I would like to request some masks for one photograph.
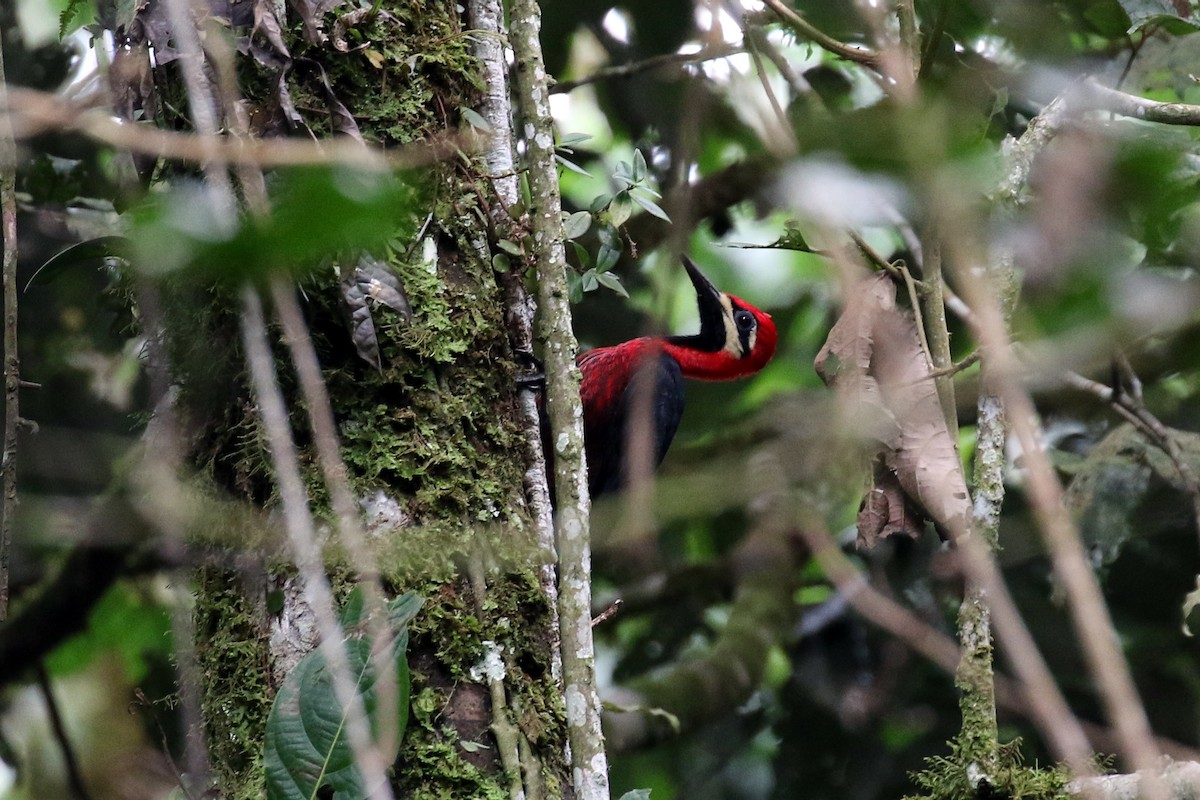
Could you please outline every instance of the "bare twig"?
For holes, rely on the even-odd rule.
[[[1074,372],[1068,372],[1065,377],[1068,385],[1093,395],[1111,406],[1114,410],[1138,429],[1156,446],[1166,454],[1179,474],[1185,490],[1191,498],[1194,519],[1200,531],[1200,480],[1182,452],[1175,434],[1145,407],[1140,395],[1123,392]]]
[[[36,668],[38,686],[46,705],[48,716],[54,736],[62,752],[68,783],[75,800],[90,800],[91,796],[85,786],[78,759],[68,733],[58,704],[54,696],[49,675],[43,662],[39,661]]]
[[[615,615],[621,608],[623,601],[618,597],[603,611],[593,619],[591,624],[594,627],[606,621]]]
[[[596,82],[626,78],[643,72],[682,66],[727,57],[742,51],[742,48],[734,46],[708,47],[694,52],[661,54],[638,61],[600,68],[590,75],[580,78],[556,83],[551,89],[551,93],[562,93],[569,92],[576,88]]]
[[[335,695],[346,716],[346,734],[357,765],[363,771],[364,785],[374,787],[371,797],[377,800],[391,800],[392,794],[386,775],[387,765],[379,748],[373,744],[361,695],[357,692],[344,647],[345,636],[334,613],[334,601],[315,531],[282,393],[277,382],[260,301],[256,292],[248,286],[242,293],[242,337],[259,413],[267,438],[280,495],[286,531],[321,638],[320,649],[328,664]]]
[[[117,120],[106,110],[79,103],[67,103],[54,95],[33,90],[9,88],[7,101],[0,105],[0,118],[15,123],[19,138],[26,138],[50,131],[79,133],[116,148],[182,162],[257,166],[261,168],[330,164],[347,164],[373,169],[407,169],[440,161],[470,146],[469,138],[455,134],[447,134],[422,143],[385,149],[368,147],[348,138],[314,141],[278,138],[269,140],[220,136],[216,127],[209,133],[199,128],[196,134],[178,133]]]
[[[976,350],[959,361],[942,368],[933,371],[917,380],[924,380],[928,378],[938,378],[946,376],[953,376],[967,369],[980,361],[980,353]]]
[[[16,154],[12,128],[7,118],[0,118],[0,235],[3,239],[3,257],[4,397],[5,401],[3,447],[1,454],[0,503],[0,622],[7,618],[9,599],[9,568],[16,503],[17,436],[20,424],[19,407],[20,375],[17,334],[17,208],[15,188],[16,168]],[[0,53],[0,105],[6,104],[9,90],[5,77],[3,57]]]
[[[1026,390],[1021,386],[999,303],[966,269],[960,275],[979,324],[982,345],[991,360],[996,389],[1003,400],[1012,428],[1021,442],[1030,472],[1029,497],[1056,571],[1066,591],[1074,627],[1099,688],[1108,718],[1120,737],[1122,754],[1134,769],[1152,770],[1159,756],[1146,714],[1138,696],[1127,664],[1115,636],[1112,620],[1072,519],[1062,501],[1062,486],[1036,436],[1033,404]]]
[[[1190,126],[1200,126],[1200,105],[1154,101],[1102,85],[1092,77],[1083,82],[1083,99],[1091,105],[1120,115],[1162,124]]]
[[[789,7],[779,0],[764,0],[765,4],[800,35],[812,41],[824,49],[846,60],[877,70],[880,65],[880,55],[868,48],[846,44],[822,32]]]
[[[607,760],[601,726],[601,708],[596,685],[590,606],[591,583],[590,510],[583,439],[582,408],[579,392],[580,373],[575,361],[577,342],[572,330],[566,278],[567,271],[557,170],[554,159],[554,131],[549,106],[546,71],[539,38],[541,13],[536,0],[516,0],[509,6],[511,39],[515,57],[519,106],[525,121],[534,249],[545,350],[547,408],[554,445],[559,565],[559,607],[565,702],[575,795],[580,800],[609,800]]]
[[[799,148],[799,143],[790,121],[776,93],[772,87],[768,76],[765,71],[762,55],[755,41],[755,37],[744,31],[743,36],[749,46],[749,52],[753,61],[757,77],[768,99],[784,141],[782,147],[778,146],[772,149],[776,151],[775,155],[785,157],[793,155]],[[776,137],[764,136],[764,143],[770,146],[773,142],[778,141]]]

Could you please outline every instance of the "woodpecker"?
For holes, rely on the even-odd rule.
[[[778,334],[770,315],[731,295],[719,292],[690,259],[683,257],[683,264],[696,292],[701,330],[692,336],[642,337],[613,346],[596,348],[578,356],[577,363],[582,373],[581,391],[590,496],[619,491],[627,482],[628,459],[625,450],[631,446],[646,446],[654,467],[661,463],[675,434],[684,409],[684,377],[712,381],[730,380],[758,373],[774,355]],[[639,429],[634,421],[640,405],[650,424]],[[631,438],[631,430],[649,432],[654,439]]]

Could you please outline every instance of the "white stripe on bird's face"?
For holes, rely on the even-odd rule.
[[[733,357],[739,359],[749,356],[754,349],[757,332],[757,325],[753,325],[748,331],[740,331],[734,317],[735,309],[729,296],[721,293],[718,298],[722,308],[722,319],[725,332],[725,344],[723,349]]]

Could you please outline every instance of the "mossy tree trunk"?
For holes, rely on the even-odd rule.
[[[538,575],[546,556],[538,549],[523,488],[526,448],[518,411],[516,370],[505,324],[504,303],[486,245],[494,190],[468,158],[437,163],[414,177],[422,207],[397,222],[393,244],[380,257],[400,279],[412,309],[411,319],[381,305],[373,306],[381,369],[358,357],[342,311],[337,269],[317,265],[298,290],[322,367],[352,488],[362,503],[369,539],[386,592],[415,590],[426,602],[410,629],[409,660],[413,676],[411,716],[395,771],[396,797],[558,797],[570,795],[564,715],[554,662],[556,621]],[[282,83],[304,124],[317,133],[357,126],[366,139],[391,147],[460,127],[463,109],[477,104],[483,81],[459,5],[451,0],[403,3],[385,1],[376,16],[333,24],[350,6],[326,15],[325,41],[294,19],[281,32],[292,58]],[[263,797],[262,738],[269,704],[289,665],[316,642],[315,628],[285,551],[225,550],[196,573],[195,644],[209,757],[218,789],[228,798]],[[272,465],[239,346],[236,294],[178,285],[164,288],[169,349],[183,418],[191,421],[192,460],[216,487],[271,509],[278,501]],[[314,511],[323,532],[334,528],[304,410],[277,326],[271,328],[282,388],[291,402],[291,422]],[[259,26],[249,53],[234,57],[251,124],[280,113],[279,70],[253,54],[266,28]],[[339,561],[336,546],[325,549],[335,594],[347,591],[360,565]],[[169,70],[158,83],[168,93],[173,85]],[[338,102],[354,119],[339,119]],[[357,46],[344,50],[347,32]]]

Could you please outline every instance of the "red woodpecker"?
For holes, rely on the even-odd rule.
[[[774,356],[778,334],[770,315],[734,296],[718,291],[689,258],[682,260],[697,294],[700,322],[700,333],[684,336],[642,337],[613,346],[593,349],[579,356],[577,361],[582,373],[581,389],[590,493],[594,497],[621,489],[627,482],[627,446],[646,446],[654,467],[661,463],[677,429],[684,409],[684,377],[716,381],[734,379],[756,373]],[[640,429],[634,421],[640,402],[650,424]],[[631,430],[652,432],[653,442],[642,437],[631,438]]]

